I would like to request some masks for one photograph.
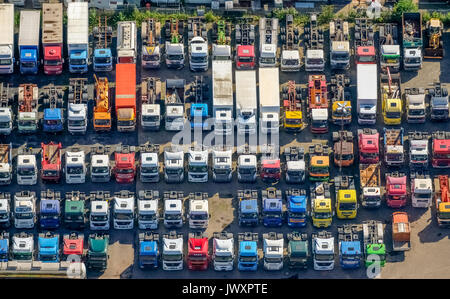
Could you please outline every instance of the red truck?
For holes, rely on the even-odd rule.
[[[433,168],[450,168],[450,132],[438,131],[433,133],[432,138],[432,164]]]
[[[237,52],[236,63],[236,69],[253,69],[255,66],[256,57],[255,54],[255,45],[254,47],[255,39],[255,32],[254,25],[252,25],[253,19],[251,18],[239,18],[236,25],[235,30],[236,54]]]
[[[367,18],[356,18],[355,21],[355,39],[356,57],[355,62],[358,64],[376,64],[376,50],[374,44],[374,27],[371,20]]]
[[[84,234],[80,233],[81,234],[74,232],[69,234],[65,234],[63,238],[63,253],[64,261],[75,262],[81,262],[83,257],[84,241]],[[78,257],[78,261],[77,259],[76,257]]]
[[[58,75],[62,73],[64,60],[62,56],[63,42],[63,3],[42,3],[42,41],[44,61],[43,59],[44,73],[47,75]]]
[[[328,133],[328,99],[326,78],[325,75],[310,75],[308,83],[308,113],[311,119],[311,133]]]
[[[189,270],[207,270],[208,266],[209,259],[208,248],[208,238],[201,232],[197,232],[193,233],[189,233],[188,246],[188,251],[187,262]]]
[[[53,142],[47,144],[41,143],[42,154],[41,165],[41,177],[43,181],[55,182],[58,183],[61,178],[61,154],[62,144],[60,143],[57,144]]]
[[[135,131],[136,123],[136,65],[131,63],[122,63],[116,65],[116,76],[115,99],[115,106],[117,121],[117,130],[121,132],[126,132]]]
[[[380,150],[379,145],[379,134],[376,129],[365,128],[358,130],[358,138],[359,158],[359,162],[362,163],[374,164],[379,162],[379,155],[380,157],[379,150]]]
[[[281,176],[281,167],[280,158],[264,157],[261,160],[261,171],[260,176],[263,181],[273,181],[277,182],[280,180]]]
[[[385,178],[386,176],[386,192],[385,194],[387,205],[392,208],[401,208],[405,206],[407,201],[408,195],[406,185],[407,181],[407,177],[404,173],[396,172],[391,173],[386,173]]]
[[[115,159],[115,164],[113,169],[113,173],[115,176],[117,183],[131,183],[134,181],[136,174],[135,151],[134,146],[122,145],[116,149],[115,154],[114,161]]]

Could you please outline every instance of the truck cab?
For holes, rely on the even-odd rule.
[[[309,152],[309,177],[311,181],[328,181],[330,176],[330,165],[329,150],[328,146],[320,144],[310,145]]]
[[[87,268],[91,270],[103,272],[107,269],[108,262],[109,256],[108,252],[109,240],[109,234],[99,233],[89,235],[88,243],[87,262]]]
[[[335,185],[336,197],[336,214],[339,219],[352,219],[356,218],[358,206],[355,185],[353,176],[341,175],[343,176],[337,176],[334,181]]]
[[[307,221],[306,223],[308,213],[307,208],[307,201],[306,190],[302,189],[286,189],[287,213],[287,223],[289,227],[306,227]]]
[[[187,264],[189,270],[207,270],[208,266],[209,259],[208,246],[208,238],[201,232],[196,232],[194,233],[189,233],[188,246]]]
[[[257,158],[255,154],[242,154],[238,156],[237,164],[237,168],[236,170],[239,184],[240,183],[255,183],[257,178]]]
[[[91,182],[103,182],[105,183],[110,181],[111,177],[111,170],[109,154],[109,147],[98,146],[98,147],[92,148],[91,153],[90,174],[91,178]]]
[[[166,183],[182,183],[184,180],[184,152],[176,150],[171,151],[167,150],[164,153],[164,176]]]
[[[310,186],[311,206],[311,215],[313,226],[319,228],[325,228],[331,226],[332,220],[334,213],[332,210],[331,200],[330,185],[326,182],[321,183],[317,182]]]
[[[85,183],[85,179],[87,170],[85,160],[85,155],[84,151],[79,148],[73,148],[66,151],[65,154],[66,161],[65,166],[65,176],[67,184],[81,184]]]
[[[114,155],[115,165],[113,171],[117,183],[130,183],[134,182],[135,177],[136,173],[135,152],[135,146],[127,146],[123,145],[118,147]]]
[[[208,182],[208,151],[199,149],[200,150],[190,149],[188,156],[188,181],[191,182],[205,183]]]
[[[163,234],[163,245],[162,258],[163,270],[168,271],[172,271],[183,270],[183,263],[184,257],[183,234],[178,234],[174,231],[170,231],[169,233]]]
[[[80,229],[84,228],[88,220],[87,210],[86,207],[86,203],[90,198],[84,192],[76,191],[71,192],[67,192],[65,197],[64,210],[64,222],[65,226],[69,228]]]
[[[237,54],[236,61],[236,69],[240,70],[243,69],[254,69],[255,65],[256,58],[255,54],[255,50],[253,45],[238,45],[236,50]]]
[[[9,3],[7,4],[2,4],[2,11],[0,17],[3,20],[2,25],[4,26],[4,30],[2,30],[1,38],[2,42],[0,46],[0,57],[1,61],[0,68],[0,74],[12,74],[14,71],[14,66],[16,62],[14,56],[14,28],[15,24],[14,15],[14,3]]]
[[[134,229],[135,207],[135,199],[134,192],[123,190],[114,194],[114,200],[113,221],[114,229]]]
[[[27,148],[21,153],[19,153],[17,157],[17,185],[35,185],[37,182],[38,172],[37,165],[36,156],[31,148]]]
[[[57,144],[53,142],[47,144],[41,143],[42,152],[41,156],[41,176],[42,180],[46,181],[59,182],[61,178],[61,154],[62,144],[60,143]]]
[[[45,263],[57,263],[60,261],[59,234],[55,234],[51,232],[44,233],[40,233],[38,239],[38,260]]]
[[[38,117],[39,94],[39,90],[37,84],[20,84],[18,90],[18,102],[17,125],[18,133],[24,134],[27,133],[33,133],[37,131],[39,122]]]
[[[367,163],[374,164],[379,162],[380,152],[379,146],[379,142],[380,136],[376,129],[363,128],[363,130],[359,129],[358,132],[359,162],[362,163]]]
[[[183,191],[165,191],[163,199],[164,199],[164,225],[168,228],[174,227],[179,228],[183,226],[183,211],[184,213],[183,205],[184,195]]]
[[[41,95],[42,99],[41,100],[44,104],[44,112],[42,122],[42,127],[44,132],[51,133],[59,133],[64,130],[63,123],[64,125],[63,101],[63,94],[61,89],[54,86],[55,85],[51,85],[44,89],[44,91]]]
[[[188,216],[189,220],[189,228],[194,229],[204,229],[208,227],[209,219],[210,217],[208,203],[208,192],[196,192],[189,194],[189,212]]]
[[[0,262],[8,262],[8,261],[10,258],[10,236],[8,232],[4,232],[0,233]]]
[[[63,235],[62,250],[62,256],[61,261],[77,262],[82,262],[84,258],[84,233],[71,232],[73,233]]]
[[[189,62],[191,71],[202,71],[207,72],[208,68],[209,61],[208,46],[207,40],[200,36],[194,36],[189,42]]]
[[[40,11],[32,10],[24,10],[20,12],[20,21],[19,40],[18,47],[19,45],[20,61],[20,72],[23,76],[23,74],[31,74],[36,75],[38,71],[39,50],[40,24]]]
[[[139,256],[138,258],[139,268],[143,269],[147,269],[149,268],[154,269],[158,268],[160,255],[159,246],[160,241],[160,237],[158,233],[148,232],[144,232],[138,234],[139,240]]]
[[[403,112],[404,108],[403,107],[401,95],[401,88],[400,77],[397,73],[395,76],[391,76],[388,68],[388,75],[382,75],[380,79],[380,84],[382,103],[382,111],[384,123],[386,125],[397,125],[401,124]]]
[[[139,229],[157,229],[159,221],[159,191],[155,190],[140,190],[138,194],[139,195],[138,199],[137,212],[138,223]]]
[[[237,259],[238,265],[238,271],[256,271],[258,267],[258,259],[259,261],[258,252],[258,233],[246,232],[244,233],[238,233],[239,250]]]
[[[36,209],[36,202],[37,200],[35,192],[25,191],[16,192],[14,196],[14,211],[13,215],[15,228],[21,229],[26,228],[34,228],[37,216]]]
[[[278,41],[278,27],[279,27],[277,18],[268,18],[264,17],[259,19],[259,28],[260,44],[259,67],[277,67],[278,51],[277,47]]]
[[[337,132],[333,132],[334,150],[334,164],[337,166],[347,167],[353,165],[355,156],[354,154],[353,135],[352,131],[339,131]]]
[[[306,169],[304,149],[303,147],[286,147],[284,152],[284,156],[286,161],[285,168],[285,175],[286,183],[296,183],[296,184],[305,182],[306,176]]]
[[[404,131],[403,127],[399,129],[391,129],[383,128],[384,134],[384,139],[383,137],[384,145],[384,158],[386,165],[391,166],[400,166],[404,165],[405,161],[404,146],[404,141],[403,134],[404,136]]]
[[[282,195],[282,191],[272,187],[262,190],[262,203],[263,211],[262,209],[263,222],[264,226],[269,227],[275,227],[282,226],[283,222],[283,210]]]
[[[359,268],[362,264],[362,252],[360,236],[360,228],[356,225],[351,225],[347,224],[338,227],[339,253],[339,258],[342,269],[354,269]]]
[[[441,120],[442,121],[448,121],[450,112],[449,97],[447,88],[442,86],[440,82],[435,82],[433,88],[428,89],[428,95],[430,99],[430,116],[431,120],[437,121]]]
[[[269,232],[263,234],[263,252],[264,256],[263,261],[264,269],[270,271],[275,271],[283,269],[284,251],[284,238],[282,233]]]
[[[411,168],[422,169],[426,169],[429,165],[429,149],[428,151],[430,134],[426,132],[412,131],[414,132],[409,132],[408,141],[409,139],[409,163]]]
[[[29,261],[30,263],[33,259],[34,251],[34,238],[32,232],[26,232],[22,231],[14,234],[12,240],[10,256],[13,261],[24,262]]]
[[[450,132],[441,131],[437,131],[432,134],[432,168],[450,168]]]
[[[160,179],[159,174],[159,144],[145,144],[140,146],[140,166],[139,175],[141,182],[145,183],[146,182],[159,182]]]
[[[433,183],[431,177],[427,174],[423,172],[411,172],[411,192],[412,206],[418,208],[426,208],[430,207],[432,203],[433,191]]]
[[[410,89],[405,89],[406,107],[406,114],[408,123],[425,123],[426,119],[426,105],[425,100],[426,96],[422,88],[412,88]]]
[[[281,164],[280,159],[276,157],[272,157],[271,155],[266,155],[265,157],[261,157],[261,168],[260,175],[261,179],[265,182],[278,182],[281,178]]]
[[[294,17],[292,14],[288,14],[285,19],[283,28],[281,26],[281,33],[280,37],[283,44],[281,57],[280,66],[281,71],[288,72],[295,72],[300,71],[301,63],[299,48],[299,43],[300,37],[298,28],[294,24]]]
[[[257,226],[259,222],[258,194],[258,190],[251,190],[245,189],[247,190],[237,190],[237,197],[239,201],[239,226]]]
[[[312,239],[313,262],[314,266],[314,270],[320,270],[318,271],[329,270],[333,270],[334,268],[335,251],[334,246],[334,238],[331,233],[332,232],[326,231],[321,231],[317,233],[313,233],[311,237]]]
[[[67,115],[68,113],[67,122],[67,126],[69,133],[73,135],[78,134],[86,135],[88,120],[88,104],[89,98],[87,86],[86,87],[88,80],[85,78],[70,78],[68,100]]]
[[[93,67],[95,72],[107,71],[111,71],[113,68],[113,61],[112,52],[110,46],[111,45],[113,32],[112,27],[107,25],[107,20],[105,17],[103,20],[99,17],[98,25],[93,28],[94,49],[93,58]]]
[[[300,233],[296,231],[287,234],[288,244],[287,248],[288,266],[290,270],[299,269],[307,269],[308,265],[309,255],[310,257],[308,242],[308,235],[305,233]]]
[[[232,271],[234,266],[235,253],[234,250],[234,241],[233,234],[223,231],[224,232],[216,233],[218,232],[213,233],[213,250],[212,257],[214,269],[216,271]]]
[[[377,264],[382,267],[386,264],[386,247],[383,239],[384,235],[383,228],[383,223],[379,221],[370,220],[363,222],[363,233],[365,262],[365,266],[368,267],[373,264]],[[377,259],[374,257],[377,256]]]
[[[50,229],[55,229],[60,227],[61,217],[61,197],[60,192],[55,192],[52,190],[45,191],[41,191],[40,204],[39,219],[39,223],[41,228]]]
[[[3,228],[9,228],[11,225],[12,212],[11,205],[11,194],[8,192],[0,192],[0,227]],[[1,233],[0,236],[1,238]]]
[[[404,173],[396,172],[391,173],[386,173],[386,192],[385,194],[387,205],[392,208],[400,208],[406,206],[408,196],[406,183],[408,179]]]
[[[231,181],[233,172],[232,163],[232,153],[231,149],[222,148],[222,149],[217,148],[213,150],[212,155],[213,164],[212,162],[213,181],[216,182],[227,183]]]
[[[403,251],[407,251],[411,249],[411,242],[410,238],[411,234],[411,228],[407,212],[394,212],[392,215],[392,234],[393,250],[394,252]]]
[[[110,226],[110,208],[109,203],[112,199],[109,192],[105,191],[95,191],[90,193],[90,230],[109,230]]]

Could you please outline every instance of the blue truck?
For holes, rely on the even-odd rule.
[[[42,262],[51,263],[56,263],[60,261],[60,249],[59,245],[60,243],[59,234],[54,233],[49,231],[44,233],[40,233],[38,239],[38,260]]]
[[[69,60],[69,71],[72,73],[85,73],[88,71],[89,57],[89,19],[88,2],[69,2],[67,6],[67,45]]]
[[[159,253],[159,247],[160,237],[158,233],[146,232],[139,234],[139,244],[138,248],[139,252],[139,257],[138,259],[140,269],[146,269],[150,268],[154,269],[158,268]]]
[[[48,190],[46,191],[41,191],[40,203],[39,222],[41,228],[46,229],[55,229],[60,227],[61,219],[61,197],[60,192],[55,192],[52,190]]]
[[[61,89],[57,88],[53,85],[49,85],[44,91],[42,95],[43,100],[44,104],[44,114],[42,127],[44,132],[51,133],[55,133],[62,132],[64,129],[63,125],[64,121],[63,114],[63,100],[62,96],[63,96]]]
[[[9,233],[7,232],[1,232],[0,235],[0,262],[8,262],[9,252]]]
[[[39,58],[39,51],[40,29],[40,10],[24,10],[20,12],[19,44],[18,42],[20,58],[20,74],[38,74]]]
[[[195,76],[195,80],[187,91],[189,100],[191,103],[189,118],[191,129],[200,128],[203,130],[209,130],[212,128],[209,124],[209,116],[207,100],[207,95],[208,85],[204,82],[205,80],[203,76]]]
[[[247,190],[237,190],[237,196],[239,203],[239,226],[257,226],[259,222],[258,194],[258,190],[252,190],[247,189]]]
[[[307,223],[306,219],[307,217],[307,201],[306,190],[302,189],[295,189],[294,188],[286,190],[287,212],[287,223],[289,227],[305,227]]]
[[[93,28],[94,46],[93,65],[94,71],[111,71],[113,68],[113,61],[112,52],[110,47],[112,38],[112,27],[107,25],[107,20],[106,15],[103,20],[99,16],[99,24]]]
[[[267,227],[277,227],[282,226],[283,222],[283,213],[282,194],[281,190],[279,190],[273,187],[270,187],[265,190],[262,190],[262,196],[263,210],[262,208],[263,225]]]
[[[362,263],[362,252],[360,236],[360,227],[357,225],[346,224],[338,227],[339,253],[339,258],[342,269],[355,269],[361,267]]]
[[[239,247],[238,258],[238,271],[256,271],[258,266],[258,233],[246,232],[244,233],[239,233],[238,236]]]

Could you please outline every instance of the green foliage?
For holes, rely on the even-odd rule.
[[[15,11],[14,16],[14,22],[15,26],[19,26],[20,22],[20,13],[19,11]]]
[[[434,11],[431,14],[427,11],[422,14],[422,19],[424,24],[432,18],[434,18],[438,19],[442,21],[444,25],[450,25],[450,12],[445,13]]]
[[[411,0],[400,0],[394,5],[392,15],[393,19],[398,20],[396,21],[401,21],[402,15],[405,12],[417,12],[418,8],[416,4]]]
[[[279,22],[284,22],[286,17],[286,15],[292,15],[294,18],[294,24],[299,26],[305,24],[310,21],[309,20],[310,16],[306,14],[300,14],[295,8],[291,7],[290,8],[286,8],[282,9],[278,8],[272,11],[272,17],[277,18],[281,21]]]
[[[304,25],[310,21],[310,16],[306,14],[300,14],[294,17],[294,21],[295,25],[301,26],[299,25]]]
[[[204,16],[206,21],[206,22],[211,23],[215,23],[221,19],[219,16],[213,15],[215,14],[211,11],[207,11],[209,12],[206,12]]]
[[[334,10],[334,6],[332,5],[325,5],[323,6],[322,6],[320,15],[318,17],[318,23],[321,25],[327,24],[335,18]]]

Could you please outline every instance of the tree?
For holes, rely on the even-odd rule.
[[[399,0],[394,6],[392,15],[395,20],[400,21],[404,12],[417,12],[418,10],[418,8],[416,4],[411,0]]]

